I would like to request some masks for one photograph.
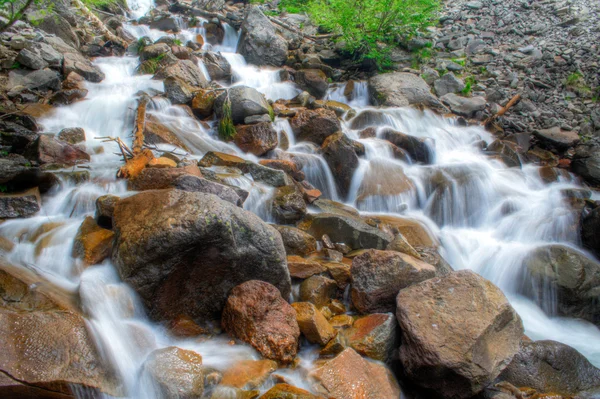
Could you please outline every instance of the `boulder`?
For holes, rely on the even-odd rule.
[[[172,104],[176,105],[179,104],[186,104],[191,102],[194,97],[194,88],[182,80],[176,77],[170,76],[163,81],[164,86],[164,90],[165,94]]]
[[[343,330],[342,333],[345,337],[349,346],[362,355],[378,361],[389,362],[393,359],[394,353],[396,353],[399,342],[399,335],[398,326],[395,316],[391,313],[375,313],[357,319],[350,328]]]
[[[526,294],[534,297],[543,306],[549,302],[554,303],[557,309],[546,309],[551,312],[557,312],[562,315],[585,319],[600,326],[600,308],[597,302],[600,297],[600,263],[587,257],[579,251],[563,245],[548,245],[539,247],[530,253],[524,260],[525,267],[531,277],[533,284],[532,292],[527,291]],[[545,296],[551,294],[551,299]]]
[[[139,191],[150,190],[164,189],[172,187],[175,180],[181,176],[190,175],[198,177],[203,177],[199,169],[196,165],[187,165],[187,166],[175,168],[144,168],[141,173],[137,176],[128,180],[127,185],[129,190]]]
[[[190,60],[177,60],[176,62],[167,64],[159,68],[154,77],[154,79],[166,79],[170,77],[177,78],[185,83],[195,89],[207,87],[208,81],[196,63],[195,63]]]
[[[238,43],[237,52],[243,55],[249,63],[261,66],[268,65],[278,67],[283,65],[287,58],[288,45],[285,39],[277,34],[274,27],[270,21],[256,5],[249,7],[241,27],[241,34]]]
[[[408,199],[415,191],[415,187],[413,183],[406,175],[402,165],[385,158],[375,158],[369,162],[365,169],[356,194],[356,205],[364,209],[373,209],[373,207],[383,210],[396,211],[402,206],[402,201]]]
[[[83,77],[85,80],[96,83],[100,82],[105,79],[105,74],[97,67],[92,64],[88,59],[77,53],[64,53],[63,73],[66,77],[70,73],[74,72]]]
[[[331,300],[337,296],[338,287],[335,281],[323,276],[312,276],[301,283],[299,291],[299,297],[301,301],[311,303],[319,309],[328,304]]]
[[[472,97],[468,98],[459,96],[453,93],[448,93],[439,99],[450,108],[450,110],[456,114],[470,118],[475,117],[476,113],[484,110],[486,106],[486,102],[485,97]]]
[[[236,131],[234,138],[235,144],[243,151],[257,156],[261,156],[276,148],[278,144],[277,134],[270,121],[248,125],[239,125],[235,127]]]
[[[297,353],[300,332],[296,319],[296,312],[282,297],[280,291],[274,286],[263,281],[251,280],[237,286],[231,291],[226,303],[222,318],[222,327],[231,335],[251,345],[266,358],[288,363],[294,360]]]
[[[351,187],[354,174],[359,165],[359,159],[354,148],[353,141],[340,131],[327,137],[324,141],[321,148],[324,157],[335,178],[336,184],[340,195],[345,198],[348,194]]]
[[[141,62],[157,58],[172,51],[169,45],[165,43],[157,43],[152,45],[144,46],[141,52],[139,52],[139,58]]]
[[[214,370],[202,365],[202,357],[195,352],[175,347],[168,347],[156,350],[149,355],[144,364],[142,373],[149,378],[160,395],[167,399],[187,398],[192,399],[198,399],[202,398],[205,390],[205,385],[209,385],[211,380],[209,376]]]
[[[355,117],[351,120],[350,128],[354,130],[361,130],[371,126],[390,125],[390,117],[383,112],[379,110],[372,109],[368,109],[361,112]],[[377,130],[373,129],[373,134],[369,137],[376,137],[376,131]]]
[[[289,185],[287,186],[279,187],[275,190],[272,207],[272,215],[277,223],[288,224],[292,224],[303,218],[307,211],[307,208],[301,191],[294,185]]]
[[[293,177],[297,181],[302,182],[305,178],[305,174],[300,170],[303,165],[292,161],[287,160],[273,159],[264,159],[259,161],[259,164],[271,168],[281,170]]]
[[[175,17],[169,13],[165,13],[157,16],[152,19],[148,24],[151,29],[155,29],[167,32],[174,32],[176,33],[180,31],[180,28]]]
[[[76,258],[82,259],[83,263],[88,266],[101,263],[111,255],[114,233],[110,230],[100,227],[92,216],[87,216],[82,223],[77,232],[73,244],[72,256]]]
[[[115,237],[113,260],[122,279],[136,290],[148,308],[150,316],[157,320],[172,320],[182,314],[201,320],[219,319],[230,289],[248,280],[262,280],[276,285],[285,299],[290,295],[291,285],[284,248],[280,235],[256,216],[220,199],[216,195],[176,190],[152,190],[122,199],[116,205],[113,218]]]
[[[41,134],[37,140],[29,145],[26,151],[28,158],[32,159],[41,164],[56,164],[68,166],[73,166],[77,164],[89,162],[90,158],[89,154],[75,146],[69,144],[58,140],[51,136],[46,134]]]
[[[316,242],[315,238],[301,230],[294,227],[286,226],[272,225],[280,234],[282,238],[286,253],[289,255],[305,256],[316,251]]]
[[[396,297],[400,290],[434,277],[436,273],[435,267],[404,253],[389,251],[369,250],[354,258],[352,264],[352,287],[351,294],[352,302],[357,310],[362,313],[375,313],[394,312],[396,308]]]
[[[336,332],[317,308],[311,302],[296,302],[291,305],[296,312],[296,319],[301,332],[309,342],[325,346],[336,334]]]
[[[85,89],[81,90],[62,90],[55,93],[52,96],[49,100],[49,103],[53,105],[68,105],[73,103],[86,97],[88,93],[88,90]]]
[[[27,49],[22,49],[16,58],[16,62],[17,62],[21,65],[31,69],[36,70],[43,69],[49,66],[47,62],[40,56]]]
[[[508,382],[517,387],[528,387],[544,393],[555,393],[577,397],[589,397],[581,394],[590,393],[590,398],[595,397],[591,394],[600,395],[600,370],[592,365],[581,353],[566,345],[558,342],[547,340],[533,342],[523,340],[520,349],[511,362],[498,378],[498,380]]]
[[[440,278],[436,277],[401,290],[397,298],[397,317],[401,332],[400,358],[406,375],[411,381],[425,388],[431,389],[448,398],[471,398],[492,383],[518,352],[523,330],[521,320],[500,290],[491,283],[473,272],[464,270]]]
[[[414,162],[418,162],[426,164],[429,164],[433,162],[435,155],[433,148],[430,144],[432,140],[425,138],[412,136],[390,129],[385,129],[379,134],[380,138],[387,140],[407,153]]]
[[[590,146],[586,147],[578,148],[571,164],[571,171],[579,175],[589,184],[593,186],[600,186],[600,151],[598,147]]]
[[[221,199],[237,206],[242,206],[244,201],[243,200],[234,189],[228,186],[193,175],[189,174],[185,174],[176,178],[171,185],[175,188],[179,190],[193,192],[198,192],[215,195]]]
[[[420,77],[410,73],[396,72],[377,75],[369,79],[368,84],[369,95],[373,104],[394,107],[405,107],[411,105],[428,107],[437,110],[441,112],[445,112],[445,108],[435,96],[431,93],[430,88],[424,80]]]
[[[348,348],[331,360],[327,361],[324,365],[314,370],[308,375],[315,380],[315,389],[327,397],[350,399],[368,399],[397,398],[404,397],[391,371],[379,363],[373,363],[364,359],[352,349]]]
[[[285,383],[279,383],[274,386],[268,390],[265,394],[260,397],[260,399],[322,399],[322,397],[319,397],[307,391],[293,386]]]
[[[216,96],[214,92],[201,90],[198,90],[195,95],[192,101],[191,107],[193,112],[197,117],[201,118],[205,118],[211,115],[213,112]]]
[[[510,142],[509,141],[496,139],[486,147],[486,152],[492,152],[498,155],[493,155],[498,158],[502,161],[509,167],[521,167],[521,160],[516,143]]]
[[[392,235],[368,224],[359,218],[348,215],[343,215],[327,213],[320,213],[307,215],[305,219],[298,227],[315,237],[321,237],[326,233],[334,242],[347,244],[353,249],[384,249],[393,239]]]
[[[104,228],[108,229],[112,229],[112,222],[114,210],[116,204],[120,198],[116,196],[108,194],[101,196],[96,199],[96,206],[95,219],[98,225]]]
[[[318,262],[303,258],[299,256],[293,255],[288,255],[287,259],[288,269],[291,277],[294,278],[305,279],[312,276],[316,274],[320,274],[328,270]]]
[[[23,192],[13,193],[0,193],[0,219],[26,217],[31,216],[38,212],[41,208],[41,202],[39,189],[36,187]]]
[[[60,131],[58,135],[59,139],[72,145],[81,143],[86,141],[86,137],[84,129],[80,128],[65,128]]]
[[[32,41],[25,44],[25,50],[27,50],[43,60],[49,67],[54,68],[59,68],[63,66],[64,55],[58,51],[48,44],[43,42],[36,42]]]
[[[324,140],[331,135],[341,130],[341,125],[334,111],[322,108],[314,110],[301,110],[291,119],[290,124],[296,137],[297,141],[309,141],[321,146]]]
[[[80,44],[78,37],[67,20],[62,16],[57,13],[51,12],[47,12],[45,13],[37,13],[31,17],[35,22],[36,27],[52,35],[55,35],[68,45],[78,48]]]
[[[37,186],[42,193],[47,191],[59,182],[55,175],[51,173],[42,171],[38,168],[30,166],[30,161],[22,157],[12,157],[8,158],[0,158],[0,184],[5,185],[10,192],[26,190]]]
[[[547,129],[535,130],[533,133],[538,139],[546,148],[555,149],[562,151],[566,150],[576,145],[580,140],[578,133],[571,131],[564,131],[559,126]]]
[[[234,124],[240,124],[244,123],[245,118],[249,116],[268,114],[270,109],[270,106],[263,95],[255,89],[245,86],[234,86],[228,90],[229,99],[231,103],[231,107],[232,119]],[[216,98],[215,105],[215,111],[219,117],[222,117],[222,110],[224,102],[226,98],[226,94],[223,93]]]
[[[209,51],[204,54],[202,60],[207,70],[211,80],[228,80],[232,78],[232,73],[231,66],[225,57],[219,53],[211,52]]]
[[[226,166],[238,168],[244,173],[250,174],[255,181],[261,181],[268,185],[275,187],[280,187],[293,184],[283,171],[260,165],[243,159],[234,155],[210,151],[200,160],[198,164],[203,167],[218,166]]]
[[[327,92],[329,86],[326,74],[322,71],[318,69],[304,69],[296,72],[295,77],[295,82],[301,89],[306,91],[318,99],[323,98]]]
[[[224,385],[249,390],[257,389],[264,384],[271,374],[273,372],[279,368],[276,361],[264,359],[262,360],[245,360],[238,362],[223,372],[223,378],[220,385]]]
[[[8,83],[6,87],[7,91],[20,90],[25,89],[45,92],[50,90],[57,91],[61,89],[61,84],[60,75],[55,71],[47,68],[45,69],[31,71],[21,70],[21,69],[10,71],[8,77]]]
[[[456,77],[453,72],[448,72],[443,76],[439,79],[435,80],[434,85],[435,91],[438,96],[441,97],[449,93],[457,93],[462,91],[465,87],[464,82]]]
[[[188,152],[189,150],[188,146],[179,138],[175,129],[161,122],[159,118],[152,114],[147,114],[146,117],[144,127],[144,141],[148,144],[159,144],[163,143],[172,145],[180,148]]]
[[[597,207],[587,215],[583,218],[581,228],[581,234],[580,232],[583,247],[594,253],[595,256],[600,259],[600,234],[597,233],[600,231],[600,207]],[[285,238],[284,243],[285,245]]]

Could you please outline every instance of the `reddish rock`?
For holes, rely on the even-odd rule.
[[[41,134],[37,140],[30,144],[28,149],[26,150],[29,158],[32,159],[41,164],[57,164],[71,166],[81,163],[89,162],[90,158],[89,154],[79,148],[64,142],[58,140],[51,136],[46,134]]]
[[[263,122],[258,124],[246,125],[240,125],[236,126],[236,134],[234,138],[234,142],[242,151],[251,153],[257,156],[261,156],[277,147],[278,142],[277,133],[273,128],[272,124],[268,122]]]
[[[305,174],[301,171],[296,163],[288,160],[260,160],[259,164],[275,169],[281,170],[292,176],[296,181],[301,181],[305,179]]]
[[[74,240],[72,253],[73,257],[82,259],[83,263],[88,266],[98,264],[110,257],[115,233],[110,230],[99,227],[93,216],[87,216],[84,220],[80,227]]]
[[[309,342],[318,344],[322,346],[326,345],[337,333],[324,317],[312,303],[308,302],[296,302],[291,305],[296,311],[298,325],[302,334],[306,337]]]
[[[344,336],[347,338],[349,345],[359,353],[370,358],[386,362],[391,358],[393,353],[396,349],[399,339],[399,334],[396,319],[392,313],[377,314],[373,314],[357,319],[349,329],[343,331]]]
[[[326,271],[327,269],[317,262],[311,261],[303,258],[299,256],[288,256],[287,259],[288,268],[290,273],[290,276],[296,278],[305,279],[314,275],[322,273]]]
[[[316,242],[315,238],[301,230],[293,227],[288,226],[272,225],[281,235],[284,245],[286,253],[289,255],[305,256],[316,251]]]
[[[194,322],[189,316],[182,315],[172,321],[169,325],[169,332],[173,335],[177,337],[187,338],[188,337],[195,337],[207,333],[207,331]]]
[[[180,168],[146,168],[137,176],[128,181],[128,189],[136,191],[163,189],[171,187],[173,182],[179,177],[185,175],[191,175],[199,177],[203,177],[198,167],[194,164]]]
[[[220,384],[248,390],[256,389],[261,386],[267,379],[273,371],[277,370],[277,362],[270,360],[245,360],[237,363],[233,366],[225,370]]]
[[[296,312],[281,296],[280,292],[277,288],[266,282],[255,280],[250,280],[235,287],[228,298],[222,317],[222,326],[230,334],[250,344],[266,358],[286,362],[291,362],[297,354],[300,331],[296,319]]]
[[[310,141],[320,146],[327,137],[341,130],[341,125],[334,111],[328,110],[323,108],[315,110],[301,110],[291,119],[290,123],[293,131],[298,141]]]
[[[338,287],[335,281],[323,276],[313,276],[302,282],[300,286],[300,300],[314,304],[318,308],[325,306],[331,299],[336,297],[337,293]]]
[[[400,398],[402,394],[397,382],[391,372],[383,365],[367,361],[349,347],[334,358],[309,374],[316,381],[316,389],[325,396],[334,398],[355,399],[367,399]]]
[[[283,383],[279,383],[281,384],[277,384],[260,397],[260,399],[325,399],[320,396],[313,395],[309,392],[299,388]]]

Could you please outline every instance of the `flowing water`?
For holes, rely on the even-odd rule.
[[[412,164],[396,159],[389,143],[378,138],[361,139],[346,121],[342,129],[348,136],[363,143],[366,151],[354,176],[348,199],[341,198],[336,189],[334,177],[314,144],[297,142],[287,120],[279,119],[274,123],[280,135],[288,135],[289,151],[276,150],[281,156],[292,156],[301,162],[308,181],[321,190],[326,198],[345,201],[367,214],[400,215],[423,222],[441,243],[441,253],[454,269],[472,269],[492,281],[502,289],[522,317],[528,335],[534,339],[554,339],[575,347],[600,367],[600,330],[587,322],[557,317],[522,295],[523,287],[530,283],[522,265],[524,256],[541,244],[560,243],[577,247],[578,235],[571,229],[575,216],[564,199],[562,191],[579,187],[568,178],[549,185],[541,180],[537,166],[511,168],[481,152],[478,142],[490,143],[494,138],[479,126],[461,127],[454,120],[411,109],[386,109],[379,128],[387,126],[414,136],[429,138],[435,149],[435,161],[430,165]],[[146,357],[154,349],[174,345],[201,353],[204,363],[222,369],[242,359],[260,358],[254,350],[244,345],[229,346],[226,338],[215,338],[201,343],[191,340],[177,340],[167,335],[162,327],[148,320],[134,292],[120,280],[110,261],[86,269],[70,255],[73,239],[84,217],[94,213],[96,198],[104,194],[129,195],[124,182],[115,180],[115,173],[122,162],[115,143],[102,141],[99,137],[117,137],[130,142],[137,94],[140,90],[162,89],[162,82],[134,74],[137,57],[99,58],[95,63],[106,73],[106,79],[99,84],[88,83],[89,94],[85,101],[59,108],[54,115],[42,121],[46,133],[69,127],[83,127],[87,134],[86,148],[93,155],[89,167],[91,181],[75,186],[65,180],[60,189],[45,196],[42,209],[36,217],[4,222],[0,227],[0,234],[18,244],[8,256],[10,261],[37,272],[67,292],[79,295],[91,331],[103,356],[112,364],[123,382],[125,396],[133,398],[160,398],[140,369]],[[237,149],[216,139],[214,126],[206,127],[166,100],[153,100],[148,113],[177,132],[189,151],[176,150],[198,160],[208,151],[225,151],[256,161],[255,157],[243,154]],[[291,82],[281,82],[278,71],[248,65],[240,55],[234,53],[238,34],[227,25],[224,43],[212,49],[222,52],[233,67],[233,83],[255,87],[270,99],[293,98],[300,90]],[[274,189],[256,183],[249,178],[219,170],[228,182],[251,192],[244,208],[270,222],[269,200]],[[359,111],[370,109],[365,82],[357,82],[350,98],[344,96],[342,87],[333,86],[326,98],[347,103]],[[294,371],[282,371],[295,385],[308,388],[304,374],[316,357],[315,349],[305,345],[301,353],[301,367]],[[145,14],[152,5],[152,0],[129,0],[135,18]],[[155,40],[166,34],[140,25],[127,27],[136,36],[148,35]],[[181,38],[191,40],[203,31],[198,28],[181,32]]]

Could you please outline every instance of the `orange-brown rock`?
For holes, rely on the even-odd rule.
[[[322,108],[315,110],[309,110],[305,109],[297,112],[290,122],[292,129],[298,141],[310,141],[320,146],[327,137],[341,130],[341,125],[334,111]]]
[[[344,290],[348,285],[351,281],[351,266],[343,262],[324,262],[323,264],[327,269],[329,273],[333,278],[337,284],[340,289]]]
[[[199,90],[195,95],[192,101],[192,109],[195,115],[201,118],[205,118],[209,116],[213,113],[213,109],[216,97],[215,93],[213,91],[203,90]]]
[[[281,235],[285,248],[287,254],[290,255],[305,256],[316,251],[316,241],[314,237],[297,228],[288,226],[274,225],[273,226]]]
[[[315,387],[317,391],[328,397],[350,399],[370,399],[397,398],[401,397],[401,391],[392,373],[383,365],[367,361],[350,347],[309,374],[315,381]]]
[[[301,283],[299,292],[301,301],[310,302],[318,308],[320,308],[328,304],[331,299],[336,297],[338,289],[338,287],[335,281],[323,276],[312,276]]]
[[[320,396],[317,396],[307,391],[285,383],[281,383],[274,386],[263,395],[259,399],[324,399]]]
[[[81,90],[85,89],[85,79],[80,75],[75,72],[70,72],[65,79],[62,84],[62,90]]]
[[[236,134],[234,138],[234,142],[242,151],[253,154],[257,156],[261,156],[273,149],[277,147],[278,142],[277,133],[270,122],[264,122],[260,123],[247,125],[240,125],[236,126]]]
[[[133,178],[128,181],[128,189],[138,191],[161,189],[169,188],[174,180],[183,175],[191,175],[199,177],[203,177],[198,167],[194,164],[178,168],[145,168],[137,177]]]
[[[111,254],[114,235],[113,231],[98,226],[93,216],[87,216],[84,220],[80,227],[74,240],[72,253],[74,257],[82,259],[83,263],[88,266],[98,264],[108,258]]]
[[[343,335],[347,338],[348,344],[360,354],[376,360],[386,362],[391,358],[399,342],[399,333],[396,320],[392,313],[377,314],[372,314],[358,319],[353,323],[352,327],[343,331]]]
[[[431,231],[422,223],[414,219],[404,217],[384,215],[377,215],[376,217],[386,224],[387,224],[396,229],[401,233],[411,246],[437,247],[439,243],[436,239]]]
[[[148,167],[153,168],[173,168],[177,167],[177,163],[173,160],[169,158],[165,157],[158,157],[160,158],[155,158],[151,160],[148,164]]]
[[[354,318],[352,316],[345,314],[341,314],[343,315],[337,315],[332,317],[329,321],[329,322],[332,326],[333,327],[337,329],[342,329],[347,328],[352,326],[354,322]]]
[[[89,162],[90,158],[89,154],[82,150],[80,148],[58,140],[51,136],[46,134],[41,134],[36,141],[30,144],[26,150],[29,158],[32,159],[41,164],[56,164],[72,166],[77,164]]]
[[[291,305],[296,311],[298,325],[302,334],[306,337],[309,342],[316,343],[320,345],[325,345],[336,335],[336,331],[332,327],[325,318],[313,304],[309,302],[296,302]]]
[[[48,116],[55,110],[55,107],[47,104],[37,103],[27,103],[21,110],[22,113],[36,118],[40,118]]]
[[[278,289],[270,284],[262,281],[252,280],[236,286],[228,297],[222,318],[222,326],[231,335],[250,344],[266,358],[286,362],[291,362],[297,354],[300,331],[296,319],[296,311],[282,298]]]
[[[292,161],[288,160],[268,159],[263,160],[259,160],[259,164],[275,169],[281,170],[293,177],[296,181],[301,181],[305,179],[305,176],[296,163]]]
[[[169,325],[169,332],[176,337],[180,337],[184,338],[189,337],[195,337],[207,333],[207,331],[194,322],[189,316],[181,315],[172,321]]]
[[[287,257],[287,262],[289,271],[291,277],[305,279],[311,276],[325,272],[327,269],[317,262],[312,261],[301,257],[292,255]]]
[[[238,388],[250,390],[260,387],[267,379],[273,371],[277,370],[277,362],[270,360],[245,360],[237,363],[231,367],[224,371],[221,384]]]

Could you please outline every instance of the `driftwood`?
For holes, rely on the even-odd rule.
[[[132,158],[126,161],[126,164],[121,167],[118,172],[117,175],[118,178],[134,178],[139,175],[148,164],[154,159],[154,155],[150,149],[144,148],[140,153],[136,155]]]
[[[134,129],[133,134],[134,135],[132,147],[132,151],[134,156],[140,154],[142,150],[144,143],[144,134],[146,114],[146,110],[149,99],[147,96],[143,96],[139,101],[136,116]]]
[[[482,122],[482,125],[486,126],[497,119],[498,118],[504,115],[511,107],[515,105],[519,102],[521,98],[521,94],[517,94],[507,103],[508,104],[504,107],[494,115],[491,116]]]
[[[105,39],[113,42],[125,48],[128,48],[128,43],[122,39],[113,34],[97,16],[93,13],[90,10],[86,5],[79,0],[73,0],[73,4],[80,10],[83,15],[90,23],[94,27],[100,31],[105,38]]]

